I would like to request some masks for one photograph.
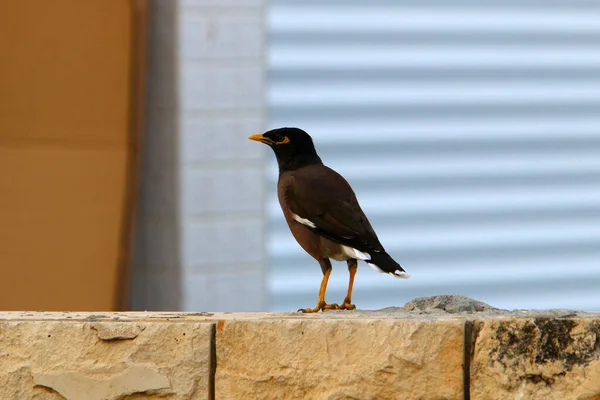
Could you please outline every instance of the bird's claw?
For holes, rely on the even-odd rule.
[[[338,304],[332,303],[334,304],[328,304],[324,302],[319,302],[315,308],[311,308],[299,309],[298,312],[307,313],[315,313],[319,311],[334,310],[340,309]]]
[[[348,302],[345,302],[340,305],[334,304],[332,304],[330,308],[327,309],[344,310],[355,310],[356,308],[356,306],[355,305]]]
[[[355,305],[348,302],[345,302],[341,305],[340,305],[338,309],[343,310],[355,310],[356,308],[356,306]]]
[[[329,304],[323,302],[319,302],[315,308],[298,309],[298,312],[307,313],[315,313],[319,311],[336,310],[355,310],[356,306],[348,302],[344,302],[343,304],[339,305],[335,303]]]
[[[299,309],[298,308],[297,312],[306,313],[314,313],[319,311],[319,309],[315,308],[306,308],[302,309],[303,308]]]

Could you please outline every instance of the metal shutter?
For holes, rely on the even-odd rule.
[[[493,1],[455,0],[373,1],[272,0],[270,10],[269,83],[270,127],[300,126],[313,135],[324,162],[348,178],[387,251],[413,275],[407,282],[377,273],[361,262],[353,299],[360,308],[372,309],[403,304],[414,297],[450,293],[467,295],[503,308],[555,308],[600,309],[600,1],[514,0]],[[286,227],[275,196],[276,164],[270,164],[270,278],[272,310],[292,310],[315,305],[321,275],[320,266],[300,249]],[[335,263],[326,300],[339,303],[345,295],[347,276],[345,263]]]

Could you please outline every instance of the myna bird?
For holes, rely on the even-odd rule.
[[[315,149],[312,138],[302,129],[285,127],[268,131],[263,134],[250,135],[249,139],[265,143],[273,149],[278,163],[279,175],[277,190],[280,204],[287,223],[294,237],[302,248],[320,263],[323,275],[316,307],[297,310],[306,313],[311,313],[329,309],[350,310],[357,308],[351,301],[354,278],[357,270],[358,260],[363,260],[378,272],[386,273],[398,278],[408,278],[409,275],[385,250],[360,206],[354,192],[346,180],[339,174],[323,164]],[[346,261],[350,273],[347,295],[342,304],[328,304],[324,301],[328,281],[332,268],[330,260]]]

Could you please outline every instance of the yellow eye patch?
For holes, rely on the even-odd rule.
[[[284,136],[283,139],[279,140],[280,141],[275,141],[275,144],[279,145],[289,143],[290,141],[290,139],[286,136]]]

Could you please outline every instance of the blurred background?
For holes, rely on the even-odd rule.
[[[413,275],[408,281],[398,281],[359,266],[355,290],[356,302],[360,307],[375,308],[401,304],[415,297],[457,292],[505,308],[569,307],[587,309],[600,309],[600,5],[597,1],[509,0],[496,1],[448,0],[301,1],[273,0],[269,7],[268,82],[270,128],[289,125],[303,127],[312,134],[324,161],[348,178],[386,249]],[[269,251],[271,307],[278,310],[292,309],[295,304],[311,304],[320,272],[289,236],[274,196],[269,197]],[[331,279],[329,297],[336,301],[343,299],[347,282],[344,264],[338,265]],[[272,183],[277,178],[274,165],[269,169]]]
[[[361,310],[401,305],[415,297],[460,293],[502,308],[553,308],[600,310],[600,4],[595,0],[491,0],[378,0],[366,1],[268,0],[54,0],[28,0],[0,4],[0,48],[5,49],[0,71],[0,309],[92,310],[291,311],[316,304],[321,272],[317,262],[301,250],[286,227],[275,194],[277,167],[269,148],[246,139],[248,135],[281,126],[297,126],[309,131],[324,162],[348,178],[387,251],[413,275],[409,280],[397,280],[359,264],[353,299]],[[348,275],[345,263],[335,263],[326,299],[339,303],[345,295]]]

